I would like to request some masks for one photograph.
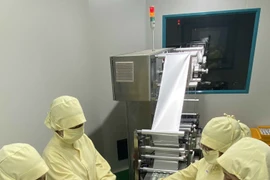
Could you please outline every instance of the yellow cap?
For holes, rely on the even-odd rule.
[[[232,146],[221,156],[216,160],[225,170],[231,174],[235,175],[238,179],[253,180],[270,180],[270,149],[268,145],[261,141],[250,137],[247,137],[240,140]]]
[[[224,116],[218,117],[212,119],[208,122],[203,130],[201,139],[201,143],[215,150],[217,150],[221,152],[225,152],[229,147],[242,138],[248,136],[250,136],[250,131],[248,127],[245,124],[241,123],[232,116],[225,114]]]
[[[12,144],[4,146],[0,151],[0,179],[3,180],[32,180],[40,178],[42,176],[47,173],[48,169],[47,165],[46,164],[39,154],[33,147],[28,144],[16,143],[17,144]]]
[[[56,98],[51,105],[50,110],[50,111],[47,116],[45,121],[45,125],[49,128],[55,130],[62,130],[70,128],[86,122],[86,121],[83,110],[77,98],[69,96],[62,96],[57,98]]]

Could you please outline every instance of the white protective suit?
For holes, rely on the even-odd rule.
[[[47,173],[49,169],[44,161],[41,157],[39,153],[31,146],[28,144],[18,143],[14,143],[16,144],[12,144],[4,146],[0,151],[0,180],[35,180],[41,177]]]
[[[203,130],[201,139],[201,143],[206,146],[210,148],[218,151],[224,153],[229,147],[242,138],[250,135],[250,129],[245,125],[236,120],[233,116],[230,116],[225,114],[225,116],[213,118],[208,122]],[[179,171],[164,179],[165,180],[223,180],[224,176],[222,168],[217,164],[212,164],[208,163],[204,157],[202,159],[192,164],[185,169]]]
[[[74,129],[69,129],[86,122],[86,120],[83,111],[79,102],[76,98],[68,96],[61,96],[53,101],[50,111],[45,121],[46,126],[54,131],[62,131],[63,135],[62,136],[57,133],[56,132],[44,151],[43,156],[49,168],[48,176],[48,180],[115,180],[116,178],[107,162],[99,153],[95,148],[92,142],[84,133],[84,126]]]
[[[229,148],[224,154],[217,159],[217,161],[220,165],[223,168],[229,173],[234,175],[240,180],[270,180],[270,147],[262,141],[253,138],[247,137],[242,139]]]

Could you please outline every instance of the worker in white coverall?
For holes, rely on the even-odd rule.
[[[244,137],[250,136],[250,129],[245,125],[241,123],[232,116],[226,115],[221,117],[217,117],[212,119],[208,122],[203,130],[200,143],[204,158],[192,164],[185,169],[179,171],[164,179],[165,180],[223,180],[224,176],[222,168],[217,164],[217,158],[223,153],[232,145]]]
[[[232,146],[221,156],[217,160],[218,163],[223,169],[225,177],[224,180],[270,180],[270,147],[262,141],[253,138],[247,137],[240,140]]]
[[[44,151],[43,157],[49,168],[48,176],[48,180],[115,180],[116,176],[111,171],[110,165],[107,162],[99,153],[95,148],[92,142],[84,132],[84,124],[86,121],[82,108],[79,102],[76,98],[68,96],[62,96],[55,99],[51,105],[48,115],[45,121],[46,126],[54,131],[54,135],[48,144]]]
[[[16,143],[14,144],[6,145],[1,149],[0,150],[0,180],[46,180],[46,174],[49,170],[46,164],[40,155],[31,145],[27,144],[20,143]]]

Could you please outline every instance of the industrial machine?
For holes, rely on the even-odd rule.
[[[134,133],[134,161],[133,159],[135,175],[135,180],[146,180],[157,179],[166,177],[175,172],[181,169],[185,168],[191,163],[201,158],[201,152],[198,143],[200,140],[200,136],[201,130],[197,127],[198,119],[197,114],[192,118],[190,118],[194,115],[186,115],[187,119],[183,118],[182,123],[180,127],[180,131],[177,133],[161,132],[157,132],[149,130],[136,130]],[[174,136],[178,136],[178,143],[176,144],[171,143],[161,144],[155,142],[155,136],[165,136],[174,138]]]
[[[166,49],[150,50],[115,56],[110,57],[113,95],[114,101],[124,101],[126,104],[127,126],[128,134],[128,143],[130,180],[149,179],[164,177],[178,170],[186,167],[191,163],[200,158],[201,154],[198,144],[200,138],[199,115],[194,107],[193,112],[183,112],[178,133],[164,132],[157,132],[150,130],[152,125],[155,110],[159,95],[159,91],[162,78],[164,64],[166,60],[166,55],[173,53],[190,53],[190,64],[187,82],[187,89],[186,94],[189,94],[189,87],[196,88],[197,84],[201,81],[201,75],[209,71],[202,68],[206,62],[204,55],[205,50],[204,47],[191,47],[189,48],[179,48],[175,49],[171,48]],[[177,143],[164,143],[158,144],[154,139],[161,136],[168,139],[178,137]],[[184,103],[198,103],[200,99],[196,99],[196,95],[185,96]],[[166,168],[156,168],[157,161],[160,164],[165,164]]]
[[[197,159],[201,159],[201,152],[198,143],[200,140],[201,129],[199,127],[199,115],[196,109],[196,105],[199,101],[195,94],[189,96],[189,90],[195,90],[202,78],[202,74],[209,72],[205,69],[210,38],[205,38],[200,41],[190,42],[188,46],[177,48],[167,48],[155,50],[154,45],[155,11],[152,5],[149,10],[150,20],[150,26],[152,30],[153,40],[153,48],[149,50],[114,56],[110,57],[113,98],[116,101],[121,101],[126,103],[126,114],[128,137],[129,171],[129,180],[146,180],[163,178],[178,170],[186,167]],[[186,84],[186,92],[179,92],[185,94],[184,105],[189,104],[193,104],[191,110],[184,109],[182,114],[177,113],[176,122],[181,121],[179,127],[173,127],[178,130],[176,132],[166,131],[156,131],[151,129],[159,96],[164,69],[168,56],[188,53],[187,58],[188,66],[182,66],[188,68],[186,79],[181,79],[182,83]],[[181,103],[183,95],[179,100]],[[164,122],[168,122],[165,117]],[[178,58],[173,60],[178,61]]]

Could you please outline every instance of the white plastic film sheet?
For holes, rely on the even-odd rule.
[[[153,121],[152,130],[164,132],[178,132],[180,127],[182,111],[187,82],[190,64],[190,54],[185,53],[181,52],[182,53],[171,54],[167,54],[165,59],[165,63],[162,77],[158,100]],[[160,169],[178,170],[178,161],[171,161],[155,159],[153,168]],[[165,144],[178,145],[178,136],[153,136],[154,144]],[[179,157],[179,153],[174,152],[169,153],[155,150],[155,155],[162,156]]]
[[[179,131],[180,124],[186,87],[189,69],[190,63],[190,54],[186,53],[177,53],[175,54],[167,54],[165,59],[165,63],[162,77],[158,100],[156,108],[153,122],[152,126],[152,130],[164,132],[174,132]]]

